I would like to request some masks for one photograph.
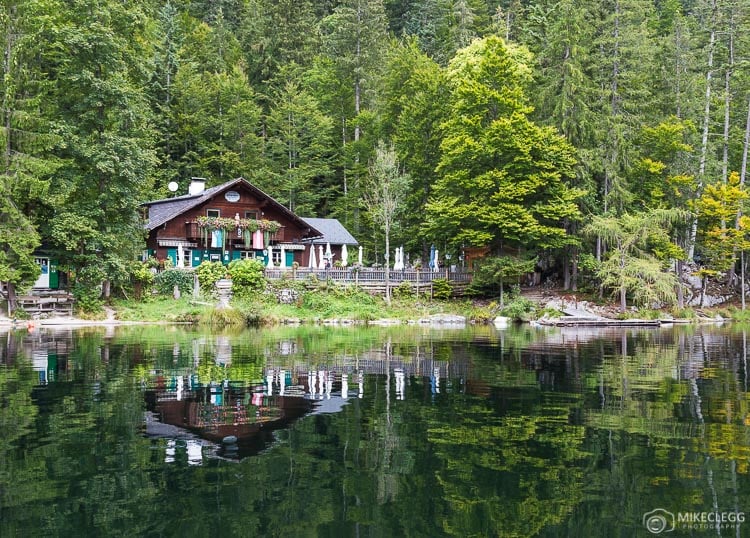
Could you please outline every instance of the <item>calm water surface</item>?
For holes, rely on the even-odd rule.
[[[396,329],[300,328],[213,333],[193,329],[138,326],[107,330],[96,328],[59,331],[0,332],[0,536],[572,536],[653,536],[643,521],[670,536],[750,536],[750,523],[736,525],[750,509],[750,424],[747,369],[748,335],[740,326],[633,330],[538,330],[528,327],[500,331],[487,327],[451,331],[404,326]],[[699,520],[717,515],[724,520],[718,528]]]

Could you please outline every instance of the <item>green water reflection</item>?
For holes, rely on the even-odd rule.
[[[0,333],[0,536],[653,536],[643,527],[643,514],[658,508],[671,512],[750,512],[747,334],[740,326],[597,331],[472,328],[464,330],[438,330],[421,327],[382,329],[313,327],[254,330],[215,334],[182,327],[136,327]],[[717,529],[687,527],[681,523],[669,536],[717,535]],[[728,524],[718,530],[720,536],[747,536],[745,527]]]

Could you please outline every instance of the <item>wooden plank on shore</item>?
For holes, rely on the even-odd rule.
[[[598,327],[608,327],[615,326],[628,327],[632,326],[651,327],[657,327],[661,325],[661,320],[629,319],[619,319],[601,318],[591,319],[585,318],[569,319],[561,318],[538,320],[538,324],[553,326],[575,326]]]

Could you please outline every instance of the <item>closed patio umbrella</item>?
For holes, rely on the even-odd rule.
[[[319,251],[319,269],[325,269],[325,260],[324,256],[323,247],[322,245],[318,245]]]
[[[358,253],[358,261],[359,265],[362,265],[363,263],[363,247],[361,246],[359,246]]]
[[[316,257],[315,252],[315,247],[312,243],[310,246],[310,253],[308,267],[312,269],[316,269],[317,267]]]
[[[286,268],[286,256],[285,249],[283,245],[281,245],[280,248],[280,261],[279,268]]]
[[[348,265],[348,253],[347,246],[345,243],[343,246],[342,244],[341,257],[341,263],[344,268]]]
[[[178,245],[177,250],[177,260],[176,267],[179,268],[184,268],[184,256],[183,249],[182,245]]]
[[[267,268],[274,268],[273,258],[272,255],[273,248],[270,244],[267,249],[268,255]]]
[[[435,253],[436,253],[434,244],[432,245],[430,250],[430,254],[429,267],[431,270],[435,270]]]
[[[329,242],[327,242],[326,245],[325,256],[328,260],[332,262],[332,254],[331,247]]]

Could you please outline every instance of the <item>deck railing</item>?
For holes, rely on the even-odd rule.
[[[386,270],[369,268],[362,269],[344,268],[321,269],[299,268],[295,270],[291,268],[266,268],[265,273],[267,278],[274,279],[287,278],[297,280],[306,280],[314,276],[321,280],[331,280],[337,282],[368,284],[369,283],[376,284],[385,282]],[[437,271],[395,270],[389,270],[389,281],[396,284],[403,281],[424,283],[431,282],[436,279],[446,279],[452,282],[471,282],[473,273],[462,271],[451,271],[446,269]]]

